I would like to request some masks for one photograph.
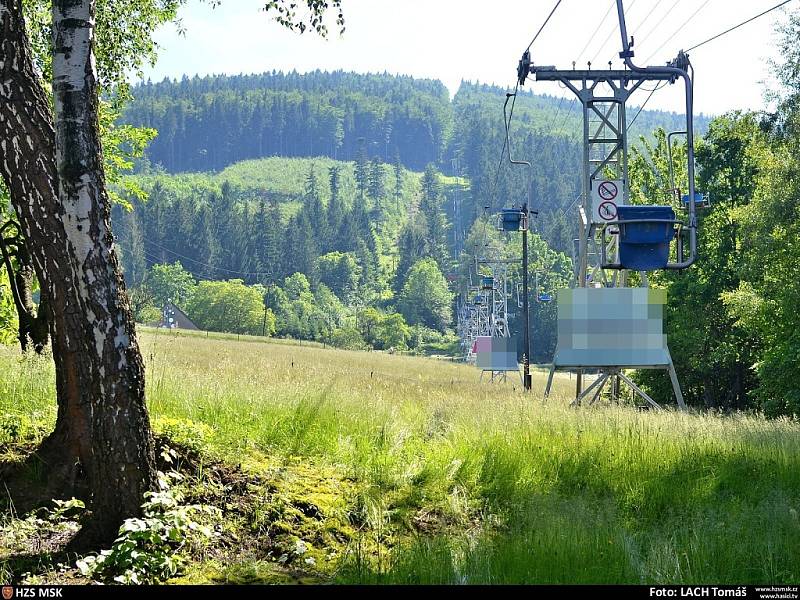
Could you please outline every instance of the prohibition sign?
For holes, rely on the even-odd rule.
[[[618,193],[618,189],[616,184],[611,181],[605,181],[601,183],[598,189],[598,194],[602,200],[609,201],[615,199]]]
[[[598,213],[600,217],[604,220],[609,221],[614,220],[617,216],[617,206],[613,202],[609,201],[604,201],[599,205],[598,209]]]

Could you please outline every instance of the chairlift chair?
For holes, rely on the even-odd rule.
[[[499,212],[498,229],[500,231],[520,231],[523,226],[523,212],[518,209],[512,208],[504,208]]]

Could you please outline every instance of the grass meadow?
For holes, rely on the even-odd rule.
[[[535,374],[533,395],[522,394],[518,383],[480,384],[475,368],[431,359],[347,351],[250,339],[144,331],[140,337],[147,370],[148,402],[157,431],[201,431],[202,443],[224,462],[274,474],[291,466],[294,498],[302,492],[321,520],[325,534],[306,540],[319,551],[311,575],[326,581],[349,583],[767,583],[800,582],[800,423],[740,414],[725,416],[641,411],[632,406],[568,407],[568,396],[574,385],[566,376],[557,379],[554,396],[542,402],[543,373]],[[0,413],[5,422],[29,427],[34,437],[51,426],[55,416],[50,360],[20,357],[14,347],[0,349]],[[263,581],[274,571],[270,557],[255,550],[232,565],[211,565],[214,557],[202,558],[182,581]],[[300,540],[306,530],[290,526],[285,530]],[[263,505],[259,518],[268,521],[271,507]],[[5,453],[14,451],[6,439]]]

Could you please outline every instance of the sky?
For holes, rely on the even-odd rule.
[[[256,73],[274,70],[306,72],[314,69],[399,74],[441,80],[454,95],[462,79],[506,86],[513,85],[518,59],[552,8],[556,0],[342,0],[347,31],[340,36],[332,19],[328,40],[309,32],[299,36],[280,27],[262,9],[265,0],[225,0],[215,9],[200,0],[189,0],[179,13],[183,34],[172,24],[162,27],[154,36],[161,49],[156,66],[145,69],[145,77],[155,81],[189,75]],[[689,53],[696,72],[695,112],[713,115],[736,109],[760,109],[767,106],[764,96],[765,86],[774,87],[769,60],[777,60],[775,25],[786,19],[786,9],[800,9],[800,0],[795,1]],[[634,37],[635,64],[662,64],[674,57],[679,49],[688,48],[779,3],[775,0],[625,0],[628,33]],[[574,61],[580,66],[591,60],[595,68],[605,68],[612,58],[619,65],[620,38],[614,0],[563,0],[531,50],[533,63],[569,69]],[[672,85],[656,92],[647,104],[648,108],[683,112],[682,85]],[[570,94],[555,83],[529,80],[524,89],[557,96]],[[630,102],[637,106],[649,93],[641,90]]]

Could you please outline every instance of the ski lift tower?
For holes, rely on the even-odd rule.
[[[476,270],[480,273],[489,270],[492,275],[481,275],[480,280],[480,287],[486,303],[490,308],[488,315],[488,328],[484,335],[475,339],[476,365],[481,371],[481,380],[488,371],[491,381],[506,381],[508,372],[519,373],[519,363],[517,357],[517,340],[511,336],[509,325],[508,298],[508,265],[520,262],[513,259],[502,259],[498,257],[480,259],[476,257]]]
[[[528,75],[534,75],[536,80],[561,83],[575,94],[583,108],[583,158],[582,201],[578,209],[579,233],[576,288],[559,292],[558,344],[545,394],[549,393],[554,371],[561,369],[577,372],[576,405],[594,391],[591,402],[596,401],[607,381],[612,381],[612,397],[616,397],[621,381],[628,385],[651,405],[659,406],[624,374],[624,369],[656,368],[668,370],[679,407],[685,406],[675,370],[662,330],[661,311],[666,298],[659,290],[627,288],[629,271],[640,271],[643,287],[647,287],[647,272],[664,269],[677,270],[689,267],[697,259],[697,228],[694,171],[692,66],[683,50],[668,65],[640,67],[633,63],[633,39],[628,38],[622,0],[616,0],[622,46],[620,57],[625,61],[625,69],[577,69],[562,70],[555,67],[534,65],[527,50],[518,64],[518,82],[523,86]],[[682,81],[685,91],[688,188],[685,220],[678,219],[672,206],[633,206],[629,204],[628,149],[626,102],[646,82],[664,85]],[[587,389],[582,389],[582,374],[589,370],[601,373]]]
[[[492,275],[484,275],[480,277],[481,292],[489,309],[487,334],[494,337],[510,337],[508,318],[508,265],[519,261],[485,258],[476,260],[477,265],[483,265],[488,267]]]

